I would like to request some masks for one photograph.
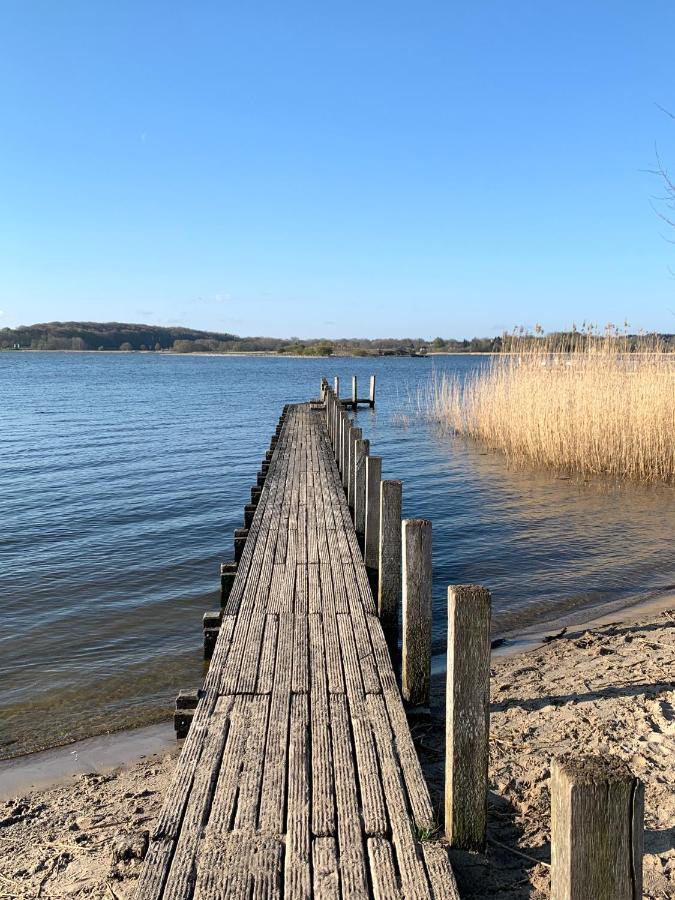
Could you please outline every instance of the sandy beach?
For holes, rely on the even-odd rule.
[[[661,900],[675,893],[675,634],[675,613],[668,610],[630,622],[617,622],[569,632],[543,646],[493,661],[491,688],[491,743],[488,854],[452,854],[462,897],[544,900],[549,894],[549,766],[552,755],[610,752],[624,758],[646,783],[646,803],[644,877],[646,899]],[[175,763],[177,750],[151,755],[122,768],[71,777],[71,781],[0,802],[0,900],[39,898],[131,898],[144,850]],[[435,678],[431,716],[416,719],[413,728],[418,749],[442,821],[444,714],[444,678]]]

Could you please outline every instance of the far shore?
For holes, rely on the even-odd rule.
[[[213,352],[205,351],[196,351],[182,352],[171,350],[74,350],[62,349],[52,350],[29,348],[14,349],[5,347],[0,353],[55,353],[79,355],[86,354],[100,355],[104,354],[113,355],[184,356],[207,357],[268,357],[294,359],[366,359],[375,360],[408,359],[421,359],[440,356],[491,356],[508,355],[508,353],[497,353],[485,351],[464,351],[460,352],[440,351],[432,351],[416,356],[404,354],[362,354],[339,352],[327,355],[315,354],[295,354],[272,351]]]
[[[675,884],[675,795],[671,789],[675,776],[675,596],[669,595],[651,607],[635,606],[601,624],[596,620],[546,640],[543,633],[537,646],[492,656],[489,829],[487,855],[453,854],[462,897],[476,900],[496,895],[505,900],[543,900],[548,897],[550,808],[548,786],[550,758],[560,753],[610,752],[624,758],[644,781],[646,790],[645,896],[652,900],[673,895]],[[168,724],[83,742],[0,764],[0,897],[110,897],[131,900],[147,841],[175,766],[178,750]],[[431,714],[411,720],[415,741],[441,822],[444,769],[444,675],[433,676]],[[52,782],[39,777],[47,762]]]

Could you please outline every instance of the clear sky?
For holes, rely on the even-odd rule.
[[[675,172],[675,122],[655,106],[675,109],[675,8],[672,3],[517,0],[446,2],[196,2],[0,0],[0,327],[59,319],[181,324],[244,334],[291,336],[466,336],[494,334],[518,324],[560,328],[586,319],[675,332],[675,247],[649,203],[662,190],[652,175],[656,149]]]

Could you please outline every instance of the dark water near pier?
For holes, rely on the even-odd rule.
[[[359,411],[358,418],[374,452],[383,457],[383,475],[404,480],[404,514],[434,520],[435,644],[442,651],[445,632],[445,590],[447,583],[480,582],[493,589],[495,630],[518,636],[525,627],[563,617],[585,619],[599,607],[621,606],[675,592],[675,493],[672,488],[560,479],[549,473],[510,470],[501,456],[401,416],[432,369],[465,371],[482,363],[481,358],[391,359],[280,359],[121,354],[2,353],[0,367],[0,758],[165,716],[179,687],[195,686],[201,678],[201,613],[218,605],[218,563],[231,557],[232,531],[242,523],[242,509],[283,404],[317,395],[321,375],[360,376],[365,390],[370,371],[378,376],[378,409]]]

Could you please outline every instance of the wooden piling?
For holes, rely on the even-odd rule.
[[[222,609],[211,611],[204,614],[203,619],[203,637],[204,659],[209,661],[213,654],[219,633],[222,620]]]
[[[402,522],[402,638],[402,693],[405,700],[412,705],[428,706],[429,700],[431,655],[432,595],[432,522],[422,519],[409,519]]]
[[[193,719],[195,710],[192,708],[182,708],[176,707],[174,714],[174,727],[177,739],[180,740],[186,738]]]
[[[375,374],[370,376],[369,402],[369,407],[374,409],[375,405],[375,398],[376,378]]]
[[[402,497],[402,482],[394,480],[386,480],[380,482],[380,535],[378,559],[379,578],[378,585],[378,613],[383,624],[394,626],[398,625],[399,608],[401,601],[402,555],[401,501]]]
[[[368,439],[360,439],[355,442],[354,492],[354,527],[362,549],[365,531],[366,505],[366,458],[369,454],[369,447],[370,443]]]
[[[551,769],[551,900],[642,900],[642,865],[644,834],[644,787],[640,780],[633,775],[626,763],[616,757],[582,757],[568,760],[552,759]]]
[[[239,529],[235,529],[234,536],[234,554],[236,564],[240,561],[248,534],[248,528],[241,528]]]
[[[333,452],[334,450],[334,458],[337,464],[339,464],[340,452],[340,446],[342,438],[343,414],[343,410],[341,405],[336,406],[335,420],[336,424],[335,433],[335,438]]]
[[[345,490],[347,489],[349,474],[349,452],[350,432],[353,424],[351,419],[345,416],[344,438],[342,443],[341,476],[342,483]]]
[[[353,409],[357,410],[357,402],[358,398],[357,389],[357,377],[355,374],[352,378],[352,403]]]
[[[237,571],[237,562],[228,562],[226,563],[221,563],[220,571],[221,587],[221,607],[225,606],[229,598]]]
[[[369,455],[366,459],[366,484],[364,560],[372,585],[375,589],[373,593],[377,597],[377,572],[379,565],[380,522],[380,505],[381,457]]]
[[[452,846],[460,849],[479,851],[484,849],[486,837],[489,722],[490,635],[491,595],[487,589],[473,584],[448,587],[448,617],[446,713],[445,829],[446,837]]]
[[[339,376],[335,376],[334,379],[334,393],[336,398],[339,398],[340,394],[340,380]]]
[[[351,426],[349,433],[349,448],[348,473],[347,496],[348,505],[353,515],[354,503],[354,482],[356,444],[362,437],[362,429],[357,427]]]

